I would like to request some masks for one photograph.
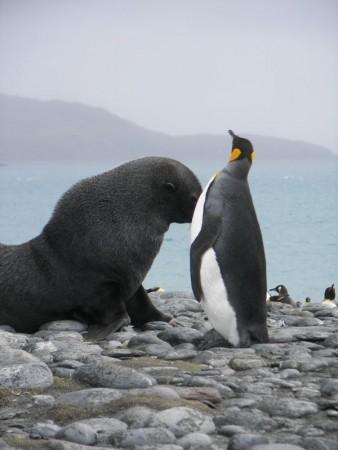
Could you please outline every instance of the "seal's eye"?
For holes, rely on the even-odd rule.
[[[164,187],[165,187],[167,191],[174,192],[178,189],[177,188],[176,185],[170,182],[166,182],[164,185]]]

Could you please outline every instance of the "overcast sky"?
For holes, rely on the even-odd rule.
[[[322,144],[338,152],[338,97],[337,0],[42,0],[0,0],[0,92],[44,99],[58,99],[81,102],[107,108],[112,112],[150,129],[176,134],[199,133],[222,133],[230,127],[237,131],[291,138]]]

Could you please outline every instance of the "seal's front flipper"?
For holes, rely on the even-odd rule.
[[[88,331],[86,337],[87,339],[98,340],[102,340],[112,333],[116,332],[120,330],[124,327],[130,325],[131,321],[130,322],[130,317],[126,314],[127,315],[120,316],[107,325],[95,324],[89,326]]]
[[[172,316],[163,313],[156,308],[152,303],[150,299],[142,285],[141,285],[133,296],[127,301],[126,306],[129,315],[133,326],[140,327],[148,322],[157,321],[161,321],[168,322],[172,320]]]

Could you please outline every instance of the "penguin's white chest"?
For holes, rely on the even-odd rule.
[[[208,317],[210,324],[226,339],[236,347],[239,343],[239,336],[237,328],[237,322],[235,312],[228,300],[227,292],[214,249],[211,247],[202,256],[200,268],[200,278],[203,295],[201,302],[203,308]],[[202,227],[204,207],[207,191],[209,186],[213,179],[211,179],[206,187],[203,191],[197,203],[192,221],[191,234],[191,242],[193,242],[198,235]]]

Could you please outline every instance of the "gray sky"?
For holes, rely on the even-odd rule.
[[[338,50],[337,46],[338,0],[79,0],[0,0],[0,92],[46,99],[54,98],[81,102],[107,108],[112,112],[148,128],[176,134],[203,132],[222,133],[229,128],[243,132],[299,139],[325,145],[338,153]]]

